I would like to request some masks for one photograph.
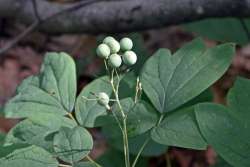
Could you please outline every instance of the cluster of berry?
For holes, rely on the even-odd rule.
[[[121,66],[123,61],[124,65],[130,66],[135,64],[137,60],[137,55],[132,51],[131,50],[133,46],[133,43],[131,39],[126,37],[121,39],[119,43],[114,37],[108,36],[103,41],[103,43],[98,46],[96,52],[99,57],[103,58],[108,60],[109,65],[113,68],[117,68]],[[121,52],[119,55],[119,51],[121,51]]]

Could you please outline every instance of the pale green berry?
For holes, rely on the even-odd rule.
[[[126,51],[131,50],[133,46],[133,43],[131,39],[126,37],[124,39],[123,37],[120,41],[120,44],[121,50]]]
[[[137,59],[137,55],[132,51],[126,51],[122,56],[122,57],[124,64],[128,65],[129,66],[134,65],[136,63]]]
[[[111,51],[110,50],[109,46],[105,44],[100,44],[97,48],[96,52],[99,57],[107,59],[109,56]]]
[[[108,44],[109,42],[116,41],[114,37],[110,36],[106,37],[105,37],[103,41],[103,43]]]
[[[118,41],[114,40],[114,41],[108,43],[109,48],[110,46],[111,53],[118,53],[120,49],[120,45]]]
[[[117,68],[121,66],[122,62],[121,56],[117,54],[114,54],[110,55],[110,56],[108,60],[110,66],[114,68]]]
[[[103,42],[109,46],[111,53],[115,53],[119,52],[120,48],[120,46],[119,42],[112,37],[106,37]]]
[[[105,92],[101,92],[97,94],[97,97],[98,103],[104,106],[108,106],[109,101],[109,97]]]

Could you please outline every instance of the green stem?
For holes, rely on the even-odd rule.
[[[76,122],[77,125],[80,125],[77,120],[76,120],[72,114],[73,113],[68,113],[69,118]]]
[[[167,167],[172,167],[170,158],[168,153],[166,153],[166,155]]]
[[[109,76],[110,74],[110,73],[109,69],[107,65],[107,61],[105,59],[104,62],[105,68],[108,74]]]
[[[117,88],[116,86],[115,88],[114,81],[114,69],[111,74],[111,81],[110,81],[115,97],[117,103],[122,116],[122,122],[123,126],[122,128],[124,129],[121,129],[123,137],[124,151],[125,165],[126,167],[130,167],[129,152],[128,136],[127,133],[127,119],[120,102],[118,93],[119,85],[119,81],[120,79],[118,74],[116,70],[116,74],[118,78]]]
[[[157,126],[159,126],[159,125],[163,119],[164,118],[164,114],[161,114],[161,115],[157,123]]]
[[[150,139],[150,137],[148,137],[144,142],[137,155],[132,165],[132,167],[136,167],[135,166],[141,154],[145,148],[148,143],[149,143]],[[164,114],[162,114],[159,119],[156,126],[158,126],[160,124],[164,117]]]
[[[126,119],[126,115],[125,115],[123,110],[118,96],[117,91],[116,91],[114,86],[113,83],[111,83],[115,96],[119,109],[122,115],[123,123],[123,128],[122,133],[123,137],[124,149],[125,163],[126,167],[130,167],[129,152],[128,140],[127,131]]]
[[[59,164],[59,167],[73,167],[69,165]]]
[[[111,111],[113,115],[114,116],[117,123],[122,133],[123,133],[123,129],[121,124],[118,118],[115,113]]]
[[[137,103],[139,97],[140,85],[139,87],[140,84],[139,77],[137,77],[136,86],[135,95],[134,102]]]
[[[125,163],[126,167],[130,167],[129,151],[129,146],[127,132],[126,118],[124,118],[123,121],[123,129],[124,127],[123,131],[123,135],[124,149]]]
[[[87,159],[97,167],[101,167],[101,165],[100,165],[96,162],[89,156],[86,156]]]
[[[137,155],[132,165],[132,167],[135,167],[136,164],[139,159],[140,156],[147,144],[149,143],[150,139],[151,138],[147,138],[144,142]]]

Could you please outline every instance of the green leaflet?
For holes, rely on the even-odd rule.
[[[103,127],[103,133],[104,133],[106,137],[108,142],[112,147],[121,151],[123,151],[123,146],[122,135],[119,128],[117,126],[119,125],[111,125],[107,126],[107,125]],[[148,139],[150,139],[150,135],[149,131],[140,135],[132,136],[134,137],[129,137],[129,140],[130,154],[134,155],[138,155],[137,154],[144,142]],[[167,150],[167,146],[166,146],[159,144],[152,140],[151,139],[144,149],[142,153],[142,156],[158,156],[165,152]]]
[[[43,118],[39,118],[39,121],[43,122],[43,125],[38,122],[33,120],[27,119],[19,123],[13,128],[10,130],[5,139],[5,145],[16,144],[30,144],[39,146],[45,149],[50,152],[53,152],[53,132],[56,132],[63,126],[72,128],[77,125],[71,120],[69,118],[63,117],[57,122],[57,117],[50,117],[50,119],[48,120],[43,120]]]
[[[121,99],[129,97],[133,97],[135,96],[136,82],[137,82],[136,79],[137,79],[135,74],[134,72],[130,72],[124,75],[123,76],[119,86],[119,98]]]
[[[67,113],[72,111],[74,105],[76,93],[76,78],[75,65],[73,60],[70,56],[65,53],[51,53],[47,53],[44,60],[40,74],[37,76],[32,76],[23,81],[17,90],[18,94],[8,102],[4,110],[6,118],[20,118],[36,116],[46,113],[47,114],[66,115]]]
[[[88,131],[85,128],[78,126],[72,129],[66,127],[62,127],[59,131],[54,137],[54,139],[53,143],[55,152],[61,160],[73,164],[84,158],[84,157],[88,155],[91,150],[93,146],[93,142],[92,137]]]
[[[82,126],[87,127],[94,127],[101,126],[106,123],[104,122],[100,123],[99,119],[106,116],[107,114],[106,108],[98,103],[97,101],[89,101],[83,98],[83,96],[87,97],[91,99],[95,99],[97,97],[96,96],[92,94],[95,93],[104,92],[110,96],[111,99],[112,95],[112,91],[113,92],[109,79],[109,77],[105,76],[97,79],[96,79],[83,88],[83,89],[78,97],[76,101],[76,117],[78,121]],[[136,80],[135,73],[131,72],[121,76],[122,79],[120,83],[119,90],[119,98],[122,99],[128,97],[134,96],[135,92]],[[117,78],[115,78],[113,82],[117,82]]]
[[[140,76],[142,84],[143,89],[157,110],[162,113],[172,111],[193,98],[209,87],[213,83],[222,76],[229,66],[232,58],[234,54],[234,45],[230,44],[225,44],[214,47],[206,50],[206,49],[203,43],[200,39],[197,39],[187,44],[179,50],[172,56],[167,49],[161,49],[155,53],[152,57],[148,59],[143,68]]]
[[[216,164],[211,167],[233,167],[230,165],[226,162],[220,157],[217,157],[217,159]]]
[[[122,152],[114,149],[110,149],[108,150],[97,160],[99,164],[100,164],[104,167],[125,167],[124,162],[124,156]],[[149,160],[145,158],[140,158],[140,160],[139,160],[137,165],[135,166],[138,167],[146,167],[148,165],[147,161]],[[134,159],[133,155],[132,157],[131,155],[131,159]]]
[[[0,132],[0,146],[3,145],[5,138],[6,135],[4,133]]]
[[[247,26],[248,30],[250,30],[250,28],[249,19],[245,19],[241,20],[244,22],[243,25],[240,19],[236,18],[210,18],[212,19],[207,19],[183,25],[184,29],[188,30],[188,31],[197,33],[197,34],[208,38],[212,40],[215,40],[223,42],[235,42],[241,45],[245,45],[249,42],[247,33],[244,28],[244,24]]]
[[[230,109],[229,111],[231,115],[232,115],[236,118],[242,123],[244,124],[244,126],[249,128],[250,130],[250,121],[249,123],[250,115],[250,81],[249,79],[241,78],[239,77],[234,84],[233,88],[231,88],[228,94],[227,99],[228,104]]]
[[[199,149],[206,149],[207,145],[205,140],[204,139],[201,135],[197,125],[194,113],[194,109],[193,107],[189,107],[172,113],[165,118],[160,124],[151,131],[151,138],[158,143],[170,146],[174,146],[188,148],[201,150]]]
[[[212,145],[218,154],[231,165],[237,167],[242,167],[249,166],[249,161],[250,157],[249,155],[250,141],[249,143],[250,135],[249,133],[250,127],[249,121],[250,117],[249,113],[250,109],[250,104],[249,102],[250,98],[249,94],[250,86],[250,80],[242,78],[238,78],[234,85],[230,90],[227,97],[228,103],[228,107],[222,107],[224,106],[208,103],[198,105],[195,110],[197,120],[202,134],[209,144]]]
[[[124,112],[127,117],[127,124],[128,136],[134,136],[139,135],[146,132],[156,125],[157,121],[158,121],[159,117],[155,109],[150,105],[144,101],[139,101],[135,104],[132,98],[125,98],[120,101],[122,107]],[[112,107],[112,109],[114,113],[119,119],[122,125],[122,118],[121,113],[117,104],[116,102]]]
[[[2,158],[0,158],[0,166],[5,167],[22,167],[20,166],[27,167],[58,167],[58,163],[56,159],[50,154],[46,151],[36,146],[14,145],[16,146],[0,147],[0,154]]]
[[[196,106],[195,111],[196,116],[199,127],[202,134],[208,143],[210,145],[214,148],[217,153],[231,165],[237,167],[246,167],[250,165],[250,137],[249,128],[242,125],[242,123],[240,122],[231,115],[230,114],[228,109],[224,106],[210,103],[204,103]]]
[[[69,112],[73,110],[75,101],[76,91],[76,72],[74,60],[68,55],[66,53],[60,52],[62,53],[48,53],[45,57],[44,62],[41,69],[41,75],[40,86],[45,90],[48,92],[52,93],[55,98],[59,101],[60,101],[64,108]]]
[[[76,117],[81,126],[88,127],[94,127],[95,125],[95,120],[99,117],[105,115],[106,115],[106,108],[98,103],[96,100],[92,100],[90,101],[83,98],[83,96],[92,99],[96,99],[96,96],[91,93],[95,93],[104,92],[108,95],[111,96],[112,92],[112,88],[109,82],[108,77],[105,76],[97,79],[93,81],[85,87],[83,89],[77,98],[76,103],[75,109],[76,111]]]
[[[80,162],[75,165],[73,166],[76,167],[95,167],[97,166],[93,163],[89,162]]]
[[[154,108],[149,104],[142,100],[139,101],[135,104],[132,98],[125,98],[120,101],[123,108],[124,112],[127,116],[127,127],[129,139],[130,151],[131,154],[137,154],[144,141],[150,138],[149,131],[151,128],[155,126],[159,118],[159,116]],[[122,137],[120,130],[116,122],[114,116],[113,121],[109,124],[104,125],[103,131],[106,135],[108,139],[107,141],[114,147],[120,150],[123,150]],[[145,156],[158,155],[166,150],[166,146],[158,144],[151,140],[144,150],[142,154]],[[112,110],[122,125],[122,117],[117,104],[116,103],[112,106]],[[109,118],[112,118],[111,114]]]

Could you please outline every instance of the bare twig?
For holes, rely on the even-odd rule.
[[[20,41],[25,37],[32,32],[40,25],[52,18],[62,14],[65,13],[76,10],[80,8],[84,7],[90,4],[101,1],[99,0],[89,0],[81,1],[81,2],[74,5],[58,12],[52,14],[48,16],[43,18],[39,16],[37,5],[37,4],[36,0],[31,0],[33,5],[33,9],[37,20],[33,23],[24,31],[19,35],[13,39],[13,40],[8,43],[3,47],[0,50],[0,55],[4,54],[7,51],[13,47]]]
[[[0,49],[0,55],[2,55],[3,54],[14,46],[21,40],[35,29],[39,24],[39,22],[37,21],[35,22],[31,25],[24,31],[19,35],[16,37],[11,41],[4,46]]]

